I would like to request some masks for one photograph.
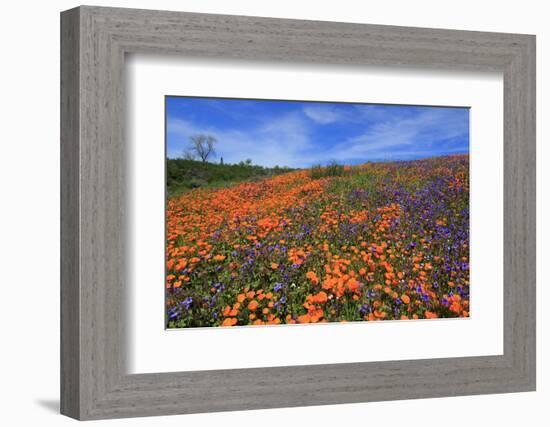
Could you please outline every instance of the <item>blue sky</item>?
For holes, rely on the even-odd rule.
[[[250,158],[254,164],[271,167],[276,165],[300,168],[334,161],[345,164],[357,164],[369,161],[406,160],[469,152],[469,108],[461,108],[363,104],[206,98],[166,97],[167,139],[167,154],[169,158],[181,157],[189,145],[190,136],[201,133],[214,135],[217,139],[216,156],[210,161],[218,161],[222,156],[225,163],[235,163]]]

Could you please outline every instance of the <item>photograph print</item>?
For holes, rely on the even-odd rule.
[[[469,108],[329,102],[165,96],[166,190],[165,223],[165,325],[167,329],[373,321],[401,321],[469,317],[470,289],[469,240],[469,149],[470,141]]]

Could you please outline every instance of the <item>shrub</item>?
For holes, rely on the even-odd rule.
[[[334,161],[324,167],[319,164],[312,166],[310,171],[310,175],[312,179],[317,179],[325,177],[331,177],[340,176],[344,175],[344,166]]]

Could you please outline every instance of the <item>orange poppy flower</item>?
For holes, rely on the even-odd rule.
[[[227,318],[222,322],[222,326],[233,326],[237,323],[237,319],[235,318]]]
[[[306,278],[307,278],[314,284],[318,284],[319,282],[319,278],[318,280],[316,273],[312,271],[308,271],[306,274]]]
[[[309,314],[305,314],[298,317],[297,319],[299,323],[310,323],[310,318]]]
[[[313,300],[316,302],[321,304],[327,302],[328,298],[328,297],[326,293],[327,292],[321,291],[314,296],[313,295]]]
[[[426,310],[424,314],[427,319],[433,319],[438,318],[438,315],[436,313]]]

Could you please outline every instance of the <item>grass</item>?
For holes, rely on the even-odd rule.
[[[167,172],[166,180],[167,186],[167,194],[169,198],[182,194],[192,189],[198,188],[211,189],[216,189],[228,187],[237,183],[269,177],[288,172],[293,169],[282,167],[278,167],[268,168],[256,165],[241,162],[237,164],[220,164],[183,159],[168,159],[166,168]]]

